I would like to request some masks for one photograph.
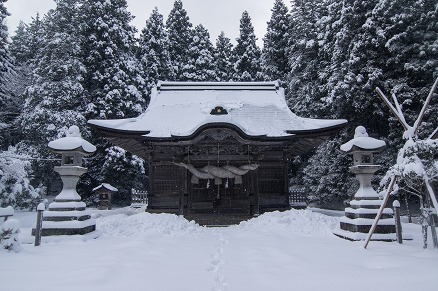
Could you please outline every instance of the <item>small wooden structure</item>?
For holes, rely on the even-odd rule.
[[[90,120],[89,124],[99,131],[109,141],[141,157],[149,162],[148,212],[158,212],[177,213],[191,219],[237,215],[241,219],[256,216],[265,211],[290,209],[288,169],[290,159],[315,147],[336,133],[346,124],[347,120],[328,120],[301,118],[292,113],[286,104],[284,89],[275,82],[160,82],[152,92],[151,101],[146,111],[137,118],[117,120]]]
[[[94,192],[98,195],[98,201],[99,199],[98,205],[98,209],[100,210],[104,210],[106,209],[111,210],[112,206],[112,193],[118,191],[118,189],[107,183],[102,183],[102,184],[94,188],[93,191]]]

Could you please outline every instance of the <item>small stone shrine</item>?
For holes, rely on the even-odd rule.
[[[95,220],[91,218],[90,212],[86,209],[86,204],[82,202],[80,197],[76,190],[76,186],[80,176],[86,173],[87,169],[82,166],[82,158],[95,153],[96,147],[83,139],[77,126],[71,126],[67,132],[67,136],[50,142],[48,145],[51,150],[62,155],[61,166],[55,166],[54,170],[60,174],[63,183],[63,187],[61,192],[43,213],[42,236],[61,235],[83,235],[95,231],[96,227]],[[31,234],[34,235],[35,231],[34,229]]]
[[[356,128],[354,138],[341,146],[340,149],[348,154],[352,154],[354,164],[349,170],[355,174],[360,184],[359,188],[350,204],[345,210],[345,216],[340,219],[340,228],[333,233],[342,238],[354,241],[365,240],[368,233],[372,225],[380,207],[383,202],[376,191],[372,188],[371,181],[374,174],[381,166],[374,164],[373,154],[382,150],[385,146],[386,142],[369,137],[366,130],[362,125]],[[396,240],[395,231],[395,222],[393,218],[393,210],[390,208],[385,208],[383,212],[380,220],[373,235],[373,240],[392,241]]]
[[[102,183],[102,184],[94,188],[93,191],[94,192],[98,195],[98,201],[99,199],[98,208],[100,210],[104,210],[106,209],[111,210],[112,206],[112,193],[118,191],[118,189],[107,183]]]

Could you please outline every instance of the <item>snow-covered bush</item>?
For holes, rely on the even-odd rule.
[[[31,164],[25,155],[17,153],[16,148],[11,146],[7,151],[0,152],[0,206],[10,205],[14,207],[23,208],[31,208],[36,205],[40,190],[39,188],[35,188],[30,184]]]
[[[431,181],[438,179],[438,163],[435,156],[438,151],[438,141],[433,139],[417,140],[409,139],[401,150],[397,159],[397,163],[389,169],[381,183],[381,187],[385,189],[391,177],[395,176],[399,176],[399,182],[394,194],[396,194],[400,191],[404,192],[404,194],[413,194],[419,196],[423,195],[425,191],[424,180]]]
[[[0,249],[4,249],[9,251],[20,252],[21,248],[19,241],[18,236],[20,232],[21,225],[19,221],[16,219],[9,219],[3,223],[0,227],[0,245],[1,245]]]

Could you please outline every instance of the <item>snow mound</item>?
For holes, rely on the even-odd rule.
[[[291,233],[303,236],[333,236],[332,232],[339,225],[339,218],[327,216],[323,214],[317,213],[310,210],[291,210],[287,211],[281,212],[278,211],[266,213],[256,218],[240,223],[237,227],[242,231],[279,231],[287,233]]]
[[[144,212],[132,215],[119,214],[98,218],[96,225],[97,229],[103,233],[101,234],[112,236],[118,236],[133,237],[154,234],[185,235],[202,232],[204,228],[192,221],[189,221],[182,217],[171,214],[152,214]]]

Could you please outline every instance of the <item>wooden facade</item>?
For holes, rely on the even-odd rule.
[[[223,122],[223,118],[217,121],[201,124],[187,135],[149,136],[149,130],[127,130],[105,125],[100,122],[89,122],[109,141],[141,157],[149,162],[149,172],[148,207],[146,211],[176,213],[201,222],[207,217],[238,216],[237,220],[257,215],[266,211],[290,209],[288,175],[288,167],[290,159],[311,149],[338,132],[344,125],[346,121],[316,129],[302,129],[296,130],[292,127],[281,136],[251,135],[239,126],[230,122]],[[250,170],[239,178],[194,179],[194,174],[186,167],[192,167],[196,169],[231,166],[238,168],[245,165],[257,165],[256,169]],[[228,114],[227,109],[220,106],[212,106],[211,112],[205,115]],[[201,95],[206,89],[205,85],[202,90],[195,91]],[[216,85],[211,90],[220,91]],[[210,220],[205,224],[215,224]],[[238,88],[234,88],[238,96]]]

